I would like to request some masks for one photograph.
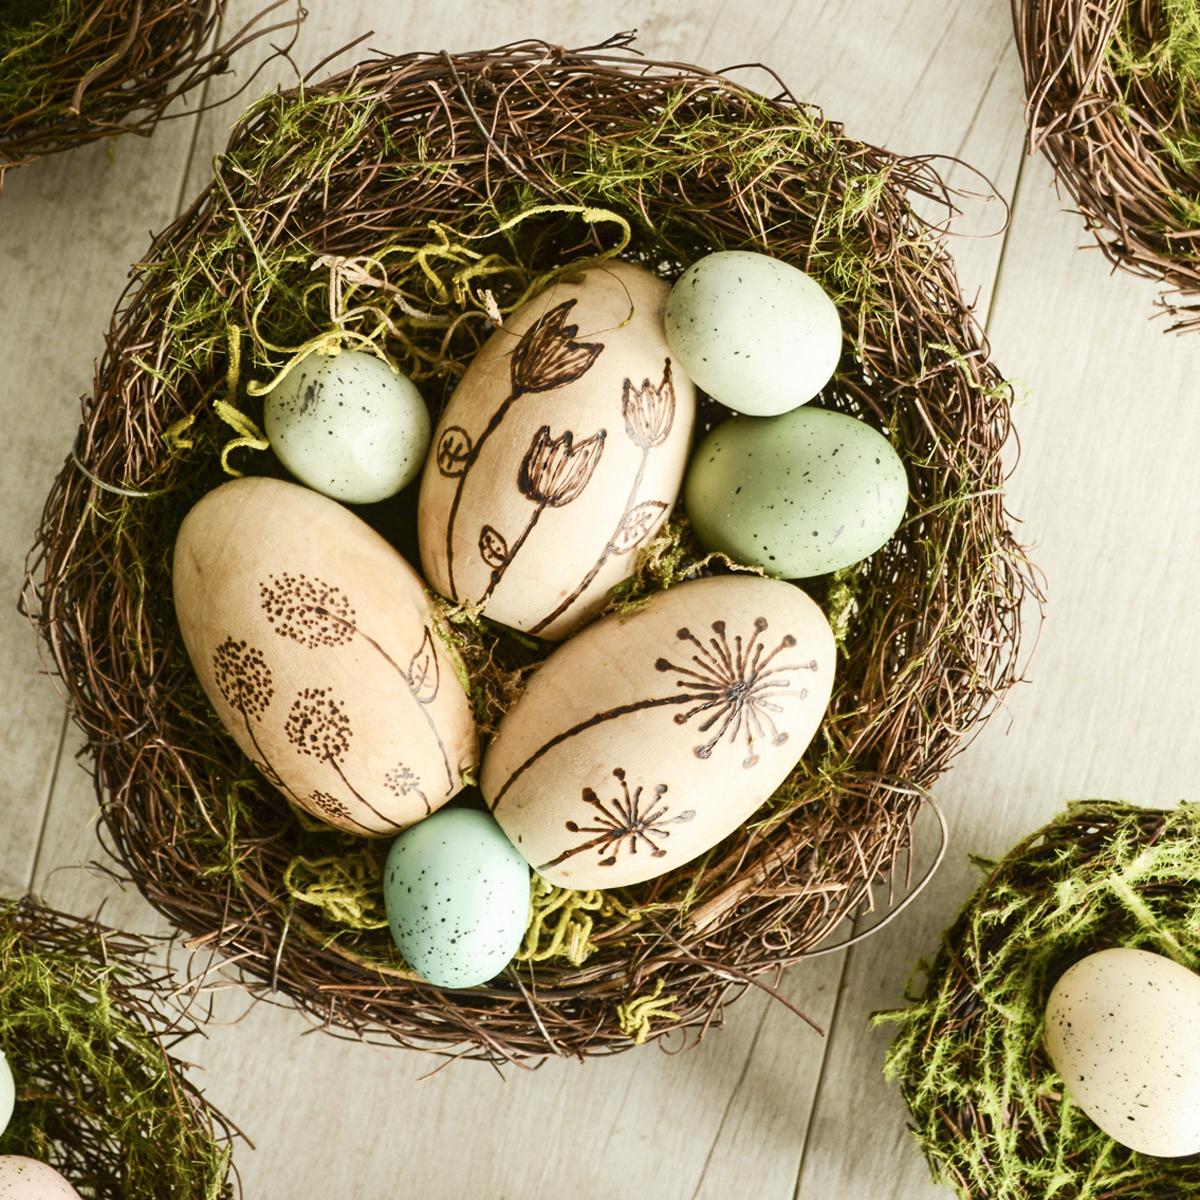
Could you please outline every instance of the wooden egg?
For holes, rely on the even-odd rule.
[[[827,707],[833,681],[835,650],[831,630],[820,608],[794,584],[751,576],[727,576],[688,582],[657,595],[629,616],[609,615],[556,650],[533,676],[525,693],[504,719],[485,756],[480,786],[497,820],[526,860],[550,883],[582,889],[630,885],[656,876],[696,858],[747,820],[789,774],[809,744]]]
[[[477,738],[469,702],[447,652],[433,630],[430,603],[419,576],[385,540],[339,503],[297,485],[263,477],[229,481],[202,498],[185,518],[175,543],[174,603],[186,648],[206,693],[226,728],[255,765],[283,794],[315,816],[345,831],[378,836],[392,834],[429,814],[462,788],[462,773],[477,763]]]
[[[479,351],[454,392],[434,436],[419,495],[419,533],[422,562],[430,584],[445,597],[482,606],[489,618],[548,639],[563,639],[600,610],[610,589],[634,571],[637,549],[651,538],[674,505],[682,482],[695,416],[695,388],[672,364],[662,321],[668,285],[638,266],[613,261],[551,286],[516,311]]]

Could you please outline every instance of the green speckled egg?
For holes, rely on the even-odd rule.
[[[695,452],[685,482],[685,507],[699,539],[709,548],[783,578],[798,579],[822,575],[865,559],[887,542],[899,526],[907,506],[908,486],[904,465],[888,440],[878,431],[854,417],[809,406],[770,418],[736,417],[720,425],[706,437]]]
[[[4,1054],[0,1050],[0,1135],[2,1135],[13,1113],[15,1102],[15,1084],[13,1076]]]
[[[407,963],[430,983],[447,988],[470,988],[491,980],[509,963],[519,946],[528,921],[530,900],[530,869],[489,814],[467,809],[442,809],[409,829],[393,842],[385,864],[383,889],[391,936]]]

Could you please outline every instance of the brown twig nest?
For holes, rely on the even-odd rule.
[[[1044,152],[1107,258],[1116,266],[1165,284],[1161,302],[1179,331],[1200,328],[1200,10],[1192,0],[1011,0],[1016,41],[1024,71],[1029,150]]]
[[[248,24],[211,44],[225,11],[225,0],[6,0],[0,7],[0,187],[7,170],[54,152],[128,131],[148,136],[176,98],[200,88],[212,76],[227,70],[231,59],[250,42],[277,31],[297,28],[301,15],[266,26],[263,19],[292,0],[276,0]]]
[[[471,55],[418,54],[368,61],[318,86],[263,99],[238,124],[212,184],[154,244],[116,313],[75,450],[49,498],[31,575],[30,605],[91,748],[107,838],[146,897],[181,927],[237,960],[239,969],[341,1031],[495,1060],[614,1052],[669,1030],[704,1030],[752,977],[798,961],[861,905],[907,847],[921,796],[1014,680],[1020,606],[1031,576],[1010,532],[1003,497],[1011,396],[962,297],[940,235],[913,213],[911,194],[951,204],[932,166],[862,144],[786,91],[770,100],[699,68],[643,61],[622,37],[580,52],[531,41]],[[839,677],[823,730],[791,777],[752,822],[698,861],[639,887],[595,894],[535,886],[529,933],[516,962],[491,987],[444,993],[412,977],[391,948],[378,892],[383,849],[298,820],[218,727],[184,653],[169,597],[173,536],[191,503],[222,480],[222,455],[246,470],[270,473],[244,381],[274,373],[302,346],[337,333],[373,340],[419,383],[435,415],[497,316],[564,263],[619,252],[670,278],[712,248],[759,248],[803,267],[826,285],[842,311],[847,349],[822,403],[862,417],[889,435],[910,469],[911,509],[898,535],[866,564],[805,585],[828,613],[840,646]],[[484,622],[452,626],[486,734],[546,649]],[[644,554],[633,593],[711,570],[679,521]],[[393,502],[362,512],[414,559],[414,505]]]
[[[241,1193],[231,1163],[232,1126],[200,1095],[171,1051],[189,1032],[187,1015],[175,1005],[176,981],[158,962],[157,944],[85,919],[59,914],[29,899],[0,902],[0,1048],[15,1083],[16,1103],[11,1120],[0,1135],[0,1155],[20,1155],[48,1162],[90,1200],[228,1200]]]

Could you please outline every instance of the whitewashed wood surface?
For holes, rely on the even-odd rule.
[[[432,1060],[312,1035],[299,1015],[223,993],[207,1040],[191,1044],[198,1080],[253,1141],[236,1154],[248,1198],[318,1200],[405,1195],[421,1199],[581,1197],[927,1200],[952,1194],[934,1185],[906,1131],[903,1107],[879,1075],[887,1034],[867,1028],[869,1012],[899,1003],[906,981],[976,881],[967,853],[998,854],[1072,798],[1099,795],[1153,804],[1189,797],[1200,768],[1194,704],[1200,645],[1194,630],[1197,588],[1200,338],[1168,338],[1150,318],[1153,287],[1110,272],[1055,193],[1045,165],[1023,157],[1019,79],[1005,0],[757,0],[656,0],[646,3],[310,0],[311,15],[293,55],[301,71],[368,29],[370,46],[394,51],[478,48],[530,35],[576,46],[636,27],[645,53],[709,65],[769,61],[800,96],[821,104],[855,135],[910,153],[938,152],[974,163],[1014,205],[1004,237],[960,240],[955,247],[967,293],[978,296],[999,364],[1029,390],[1017,420],[1024,452],[1010,491],[1023,539],[1048,578],[1048,617],[1027,680],[939,787],[953,837],[945,868],[917,904],[875,940],[787,973],[782,990],[830,1031],[824,1039],[756,994],[731,1007],[727,1027],[684,1056],[649,1049],[590,1064],[554,1061],[533,1072],[460,1065],[423,1081]],[[132,138],[59,156],[11,174],[0,207],[0,480],[0,595],[0,763],[0,891],[16,895],[31,886],[53,903],[144,930],[163,927],[145,903],[84,866],[99,857],[91,786],[73,760],[79,742],[41,669],[34,639],[13,606],[42,499],[68,450],[109,311],[131,263],[200,185],[235,113],[227,108],[165,124],[150,142]],[[998,205],[970,207],[958,229],[976,235],[1002,222]],[[257,0],[230,0],[226,29],[254,9]],[[288,81],[290,70],[277,64],[263,80]]]

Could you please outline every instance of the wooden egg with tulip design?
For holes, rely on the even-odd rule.
[[[662,324],[668,284],[633,264],[614,262],[592,267],[552,285],[517,310],[479,351],[458,385],[435,432],[421,487],[418,521],[422,563],[431,587],[450,599],[478,606],[493,620],[541,637],[560,641],[602,609],[612,588],[634,571],[637,549],[649,540],[672,509],[680,489],[695,418],[695,393],[690,381],[673,370]]]
[[[691,581],[657,594],[629,616],[609,615],[575,636],[546,659],[501,725],[485,754],[480,786],[491,811],[524,858],[551,884],[584,889],[630,885],[660,875],[697,857],[745,822],[788,776],[808,746],[826,710],[833,684],[835,650],[832,632],[821,610],[803,591],[788,583],[744,574]]]
[[[477,738],[470,705],[449,656],[432,629],[432,609],[420,578],[388,543],[340,504],[302,487],[265,477],[228,482],[204,497],[185,518],[175,543],[174,600],[185,645],[205,691],[224,725],[262,774],[292,802],[339,829],[366,836],[388,836],[426,816],[458,792],[477,761]]]

